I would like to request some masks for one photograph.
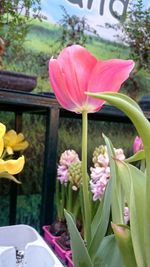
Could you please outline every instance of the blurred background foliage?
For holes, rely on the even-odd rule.
[[[115,42],[102,39],[95,29],[92,28],[85,17],[81,18],[75,15],[69,15],[65,8],[61,5],[62,13],[62,17],[57,24],[50,24],[42,14],[41,5],[41,1],[37,0],[23,1],[12,1],[10,5],[2,9],[0,19],[0,37],[5,43],[5,49],[4,54],[2,57],[3,69],[13,70],[33,75],[37,75],[38,79],[38,84],[34,91],[37,92],[50,92],[51,90],[48,77],[48,62],[51,57],[56,55],[66,46],[76,43],[84,46],[99,59],[120,58],[126,59],[130,58],[134,59],[136,63],[136,67],[133,72],[130,79],[125,84],[121,90],[132,97],[138,100],[143,96],[148,94],[148,89],[150,65],[150,9],[144,9],[142,0],[132,1],[128,10],[125,21],[121,22],[121,21],[114,25],[106,24],[106,28],[111,27],[123,33],[119,36],[118,35]],[[22,11],[23,7],[26,9],[25,13],[23,17]],[[31,10],[34,11],[31,18]],[[8,3],[9,1],[3,0],[4,2]],[[20,27],[24,26],[25,30]],[[8,21],[6,24],[6,17]]]

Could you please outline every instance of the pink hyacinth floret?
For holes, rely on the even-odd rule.
[[[64,183],[65,185],[68,181],[68,168],[65,168],[67,167],[63,165],[59,165],[57,171],[57,178],[60,182],[62,185]]]
[[[60,182],[62,184],[67,184],[69,177],[69,172],[68,174],[69,166],[74,163],[80,162],[78,154],[73,150],[66,150],[66,151],[62,153],[60,159],[59,164],[57,170],[57,178]]]
[[[104,154],[100,154],[97,159],[97,160],[100,165],[100,166],[107,167],[109,163],[109,159],[107,151],[107,147],[105,145],[105,153]]]
[[[116,159],[120,160],[124,160],[125,158],[125,157],[123,149],[119,148],[119,149],[114,148]]]
[[[110,176],[110,169],[109,167],[103,168],[105,167],[98,167],[94,168],[91,168],[91,176],[90,185],[91,191],[93,194],[93,201],[96,201],[97,199],[101,199],[103,195]]]
[[[128,224],[129,220],[130,220],[130,216],[129,209],[126,205],[126,207],[124,207],[124,223],[127,224]]]
[[[93,194],[93,201],[96,201],[97,199],[101,200],[105,191],[108,181],[110,177],[109,156],[108,158],[107,146],[103,147],[105,148],[104,152],[98,155],[96,164],[94,164],[95,167],[90,169],[91,171],[90,189]],[[124,152],[123,149],[119,148],[119,149],[114,148],[115,155],[116,159],[120,160],[124,160],[125,158]]]
[[[63,152],[60,158],[59,164],[62,165],[64,165],[68,167],[70,166],[70,164],[78,162],[80,162],[78,154],[73,150],[65,150],[67,151]]]

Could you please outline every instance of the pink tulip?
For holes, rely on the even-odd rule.
[[[133,152],[135,153],[142,149],[143,149],[143,145],[142,140],[139,136],[136,136],[134,140],[133,147]]]
[[[122,84],[128,77],[130,73],[134,66],[134,62],[131,60],[111,59],[109,60],[98,60],[84,48],[79,45],[72,45],[62,50],[60,54],[57,59],[52,58],[49,62],[49,71],[50,81],[54,92],[58,101],[62,107],[68,110],[73,111],[77,113],[82,113],[83,111],[92,112],[98,111],[102,106],[104,102],[103,100],[97,99],[86,95],[85,92],[105,92],[110,91],[117,92],[120,88]]]

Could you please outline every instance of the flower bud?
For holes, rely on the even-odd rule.
[[[78,162],[71,164],[69,168],[68,173],[69,181],[73,184],[72,188],[73,190],[77,190],[79,187],[81,182],[82,176],[82,166],[81,162]]]

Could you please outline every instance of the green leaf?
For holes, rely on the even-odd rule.
[[[107,185],[103,199],[102,203],[100,205],[92,222],[91,229],[92,234],[92,238],[89,249],[89,254],[92,260],[92,262],[95,256],[96,256],[96,252],[98,249],[106,233],[109,222],[110,214],[111,196],[112,184],[112,180],[110,180]]]
[[[132,241],[136,260],[137,264],[137,266],[142,267],[146,266],[145,261],[145,244],[146,238],[150,238],[146,235],[144,240],[144,228],[143,226],[145,217],[144,216],[144,209],[145,205],[144,202],[145,198],[146,178],[143,172],[140,171],[140,170],[133,166],[127,163],[117,160],[116,159],[116,163],[118,168],[118,177],[120,178],[125,194],[127,202],[130,212],[130,225]],[[149,255],[146,256],[149,257]]]
[[[125,225],[121,225],[113,224],[112,222],[112,227],[118,244],[123,260],[125,266],[128,267],[137,267],[137,266],[136,262],[133,248],[131,235],[129,227]]]
[[[102,241],[101,245],[98,250],[97,253],[97,255],[94,262],[94,267],[101,267],[99,266],[106,267],[123,267],[123,263],[122,259],[117,243],[114,235],[110,235],[105,237],[104,237]]]
[[[131,163],[134,162],[145,159],[145,154],[144,150],[141,150],[137,152],[137,153],[126,159],[125,158],[125,162]]]
[[[94,267],[93,265],[90,257],[84,242],[77,228],[73,218],[71,214],[65,210],[65,215],[69,231],[71,239],[71,247],[73,255],[73,259],[74,265],[76,267]]]
[[[5,178],[13,181],[17,183],[17,184],[21,184],[21,182],[15,178],[15,177],[11,175],[7,172],[1,172],[0,174],[0,178]]]
[[[114,160],[113,157],[115,157],[113,146],[110,140],[104,135],[103,136],[107,147],[110,160],[111,175],[111,179],[110,179],[105,192],[104,197],[101,203],[100,204],[96,214],[92,222],[92,227],[91,225],[92,233],[92,240],[89,248],[89,252],[92,259],[94,259],[96,255],[96,251],[99,247],[106,233],[109,222],[110,216],[110,208],[112,204],[112,215],[114,220],[120,223],[124,222],[123,221],[123,214],[124,202],[122,198],[122,191],[120,179],[116,180],[116,165]]]
[[[87,95],[102,99],[117,107],[125,113],[133,123],[136,128],[138,133],[142,140],[144,148],[145,153],[146,167],[146,186],[145,195],[144,218],[143,224],[145,240],[145,245],[144,245],[146,253],[146,259],[148,265],[150,261],[150,230],[150,176],[150,143],[149,139],[150,135],[150,124],[149,122],[141,110],[137,106],[136,102],[135,102],[128,97],[118,93],[87,93]]]
[[[148,121],[144,115],[142,111],[136,102],[127,96],[124,95],[119,93],[110,93],[112,92],[106,93],[89,93],[88,91],[87,95],[97,98],[105,100],[111,104],[115,106],[119,109],[123,111],[130,119],[132,121],[143,141],[150,147],[149,137],[150,135],[150,125]]]
[[[107,146],[108,153],[110,165],[110,170],[112,182],[112,204],[111,202],[112,217],[113,221],[117,223],[124,223],[123,212],[125,203],[123,193],[121,184],[120,179],[117,179],[117,172],[115,160],[115,154],[113,146],[109,138],[104,135],[103,135],[105,142]]]

